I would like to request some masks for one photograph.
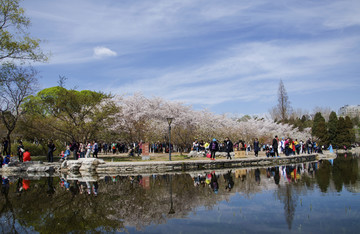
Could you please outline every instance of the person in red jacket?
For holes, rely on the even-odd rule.
[[[23,162],[30,161],[31,161],[30,153],[27,148],[26,150],[25,148],[25,152],[23,154]]]

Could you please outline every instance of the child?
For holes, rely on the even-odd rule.
[[[70,149],[68,145],[66,149],[61,158],[62,162],[63,160],[67,160],[68,158],[69,155],[70,157]]]

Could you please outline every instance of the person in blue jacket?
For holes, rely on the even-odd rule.
[[[330,153],[334,153],[332,145],[330,144],[328,148],[328,149]]]

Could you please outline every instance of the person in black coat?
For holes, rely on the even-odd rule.
[[[233,144],[229,138],[227,137],[226,137],[224,142],[226,151],[227,153],[227,159],[231,159],[230,152],[234,151],[233,150]]]
[[[259,143],[258,139],[256,137],[253,144],[254,146],[255,157],[258,157],[258,151],[260,150]]]
[[[276,137],[274,138],[272,143],[272,147],[274,151],[274,156],[278,156],[279,158],[278,147],[278,136],[274,136]]]
[[[48,146],[48,154],[47,156],[48,162],[53,162],[53,154],[56,149],[55,144],[50,140],[47,146]]]

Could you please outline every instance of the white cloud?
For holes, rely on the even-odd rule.
[[[104,47],[95,47],[94,50],[94,57],[99,58],[112,57],[117,56],[117,53],[116,52],[111,50],[111,49]]]
[[[346,0],[339,2],[330,0],[318,1],[309,0],[297,1],[238,0],[220,1],[193,0],[111,1],[63,0],[59,1],[35,0],[23,2],[32,22],[32,32],[37,37],[48,40],[47,46],[54,55],[47,66],[51,69],[60,64],[74,65],[72,72],[79,74],[79,81],[85,77],[102,77],[113,93],[131,93],[139,91],[148,96],[154,95],[173,100],[182,100],[190,104],[218,104],[236,100],[257,103],[275,99],[279,78],[283,79],[289,93],[307,93],[322,90],[332,90],[345,89],[354,84],[354,77],[360,72],[358,67],[360,44],[359,28],[360,24],[360,0]],[[103,63],[94,63],[98,58],[115,58]],[[88,74],[84,66],[91,66],[96,72]],[[75,68],[81,62],[81,69]]]
[[[327,70],[337,66],[339,70],[342,65],[352,61],[355,57],[349,56],[349,51],[357,44],[358,38],[336,40],[301,42],[281,41],[241,44],[230,47],[220,54],[213,54],[213,60],[202,61],[203,63],[185,67],[176,67],[171,70],[166,69],[153,72],[141,69],[137,70],[137,74],[144,77],[122,86],[119,92],[125,91],[130,93],[141,91],[146,95],[158,95],[173,100],[179,100],[191,104],[218,104],[233,100],[270,102],[276,95],[278,83],[281,78],[286,82],[289,92],[306,93],[324,90],[333,90],[342,89],[353,86],[353,81],[344,79],[340,85],[336,77],[327,77]],[[113,88],[112,93],[119,93]]]

